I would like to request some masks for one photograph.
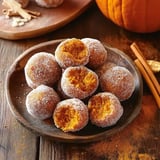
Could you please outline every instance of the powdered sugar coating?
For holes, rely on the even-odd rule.
[[[95,69],[103,64],[104,64],[107,59],[107,51],[103,45],[99,40],[91,38],[84,38],[80,40],[83,40],[81,41],[85,43],[88,48],[90,54],[89,59],[89,63],[87,64],[90,68]]]
[[[32,116],[38,119],[43,120],[51,117],[56,106],[56,105],[60,100],[59,96],[58,95],[54,90],[53,88],[43,85],[41,85],[34,89],[27,95],[26,100],[26,105],[28,113]]]
[[[62,68],[66,68],[70,66],[74,66],[85,65],[88,63],[89,59],[89,54],[87,46],[79,39],[75,38],[70,38],[72,39],[67,39],[61,42],[57,47],[55,51],[55,56],[56,60],[58,63]]]
[[[105,62],[105,63],[96,69],[95,71],[99,78],[100,76],[101,78],[101,74],[102,76],[106,71],[107,70],[115,66],[118,66],[114,63],[110,62]]]
[[[78,66],[76,67],[69,67],[63,72],[61,80],[61,87],[63,91],[67,96],[76,98],[83,99],[93,94],[96,90],[98,88],[99,82],[98,75],[97,77],[96,73],[84,66]]]
[[[78,131],[85,127],[87,125],[89,118],[88,113],[88,109],[86,105],[80,100],[76,98],[71,98],[73,99],[67,99],[62,101],[58,103],[53,115],[54,122],[57,128],[59,128],[65,132],[73,132]]]
[[[59,80],[57,86],[57,93],[60,95],[61,99],[66,99],[70,98],[70,97],[66,95],[62,89],[61,84],[61,80]]]
[[[35,0],[35,1],[39,6],[49,8],[56,7],[60,6],[63,2],[65,0]]]
[[[120,103],[120,102],[117,97],[113,94],[108,92],[101,92],[103,93],[99,93],[90,98],[89,102],[88,103],[88,107],[89,111],[90,119],[92,123],[93,124],[100,127],[108,127],[113,125],[117,123],[118,119],[119,120],[123,113],[123,108]]]
[[[101,74],[100,81],[100,85],[103,91],[106,91],[111,92],[116,95],[119,99],[121,101],[122,101],[126,100],[130,98],[135,88],[135,84],[133,75],[130,72],[127,68],[119,66],[115,66],[107,70],[106,71],[102,76]]]
[[[51,54],[46,52],[41,52],[34,54],[27,62],[24,69],[25,69],[25,76],[28,86],[32,87],[30,88],[35,88],[40,85],[43,84],[50,86],[51,86],[60,79],[61,73],[61,69],[57,62],[56,61],[54,55]]]

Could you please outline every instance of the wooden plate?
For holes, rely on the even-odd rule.
[[[28,23],[21,27],[12,27],[11,22],[12,24],[12,19],[6,19],[2,12],[4,8],[4,7],[1,2],[0,5],[0,38],[8,39],[13,40],[28,38],[39,36],[57,29],[63,26],[73,20],[88,8],[92,1],[93,0],[64,0],[64,2],[60,7],[48,9],[40,7],[32,0],[31,0],[27,9],[40,12],[41,16],[37,18],[32,20]]]
[[[139,113],[141,108],[142,90],[143,90],[142,85],[142,80],[140,75],[138,71],[135,67],[133,63],[128,56],[127,56],[122,52],[117,49],[112,48],[105,46],[108,51],[108,60],[115,63],[118,65],[124,66],[130,70],[134,77],[136,84],[135,90],[132,96],[129,100],[122,102],[122,104],[124,107],[124,114],[115,126],[105,128],[101,128],[94,126],[89,123],[85,128],[78,132],[74,133],[65,133],[55,127],[52,119],[47,119],[49,120],[42,121],[35,119],[28,114],[25,104],[25,100],[26,96],[31,89],[27,86],[24,74],[24,67],[28,59],[34,54],[38,52],[43,51],[49,52],[54,54],[54,51],[57,46],[62,40],[54,40],[52,41],[48,41],[32,47],[27,50],[20,56],[16,60],[10,68],[7,75],[6,85],[6,89],[7,97],[11,111],[18,121],[24,125],[24,126],[41,135],[46,136],[55,140],[63,141],[68,142],[74,142],[78,143],[95,141],[109,136],[119,131],[128,125]]]

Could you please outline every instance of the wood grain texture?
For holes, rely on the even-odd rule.
[[[94,143],[89,143],[80,145],[76,144],[57,143],[43,137],[38,137],[23,127],[15,120],[10,111],[6,100],[4,86],[6,73],[8,69],[13,62],[23,51],[32,46],[49,40],[72,37],[82,38],[85,37],[90,37],[97,38],[113,47],[115,47],[123,51],[133,59],[135,59],[135,57],[130,49],[130,45],[134,40],[139,45],[144,54],[147,59],[152,59],[160,61],[160,32],[149,34],[137,34],[126,31],[118,27],[105,18],[99,11],[97,7],[94,5],[77,19],[63,27],[57,30],[37,38],[13,41],[11,41],[0,39],[0,113],[0,159],[3,160],[60,160],[58,159],[67,160],[87,160],[91,159],[96,160],[121,160],[125,159],[138,160],[159,160],[160,154],[159,147],[160,149],[160,112],[149,89],[144,82],[144,94],[141,113],[130,125],[118,134],[115,135],[101,141]],[[20,148],[22,149],[19,155],[16,151]],[[157,77],[160,83],[160,75],[156,74]]]
[[[31,159],[35,159],[36,157],[37,139],[35,135],[27,130],[18,123],[12,115],[8,107],[8,105],[6,101],[4,85],[5,83],[6,73],[9,67],[14,59],[18,54],[20,52],[20,48],[15,45],[14,46],[12,42],[8,42],[7,48],[6,45],[6,41],[1,41],[0,44],[0,51],[1,49],[0,55],[1,59],[0,60],[0,69],[1,67],[0,76],[1,77],[0,84],[0,93],[1,97],[0,98],[1,103],[0,110],[1,108],[0,117],[0,156],[2,160],[6,159],[10,160],[15,159],[19,159],[19,157],[23,157],[24,160]],[[11,47],[15,51],[13,52],[11,51]],[[10,54],[5,54],[5,53],[9,53]]]

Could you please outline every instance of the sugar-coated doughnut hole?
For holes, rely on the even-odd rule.
[[[57,104],[60,100],[59,96],[58,95],[53,88],[43,85],[41,85],[34,89],[30,92],[29,93],[26,98],[26,104],[27,110],[31,116],[32,116],[38,119],[43,120],[52,117],[53,112]]]
[[[27,63],[25,66],[25,76],[28,86],[32,87],[30,88],[35,88],[40,85],[42,84],[46,85],[51,86],[60,79],[61,75],[61,69],[57,62],[56,61],[54,55],[51,54],[46,52],[41,52],[34,54],[27,62]]]
[[[73,97],[81,99],[83,99],[91,95],[95,92],[98,87],[99,83],[98,76],[97,77],[96,73],[84,66],[78,66],[76,67],[69,67],[63,72],[61,80],[61,87],[64,93],[68,96],[73,98]]]
[[[119,99],[121,101],[122,101],[126,100],[130,98],[135,88],[135,84],[133,75],[131,73],[127,68],[119,66],[114,66],[116,67],[111,67],[110,69],[106,70],[106,72],[105,73],[101,75],[100,80],[100,85],[103,91],[106,91],[111,92],[116,95]]]
[[[73,99],[67,99],[62,101],[58,103],[53,115],[54,122],[57,128],[59,128],[65,132],[73,132],[78,131],[85,127],[87,125],[89,117],[88,114],[88,109],[86,105],[80,100],[76,98],[71,98]]]
[[[89,59],[89,61],[87,65],[88,66],[93,69],[95,69],[103,64],[104,64],[107,59],[107,51],[104,46],[99,40],[91,38],[84,38],[82,39],[81,39],[88,48],[90,54]]]
[[[119,99],[113,94],[108,92],[101,92],[103,93],[99,93],[91,97],[88,103],[88,107],[89,111],[90,119],[92,123],[93,124],[99,127],[108,127],[113,125],[117,123],[118,119],[119,120],[123,113],[123,108],[120,103]]]
[[[57,61],[62,68],[66,68],[70,66],[74,66],[85,65],[88,63],[89,59],[89,54],[87,46],[79,39],[73,38],[69,39],[67,39],[61,42],[57,47],[55,51],[55,57]]]

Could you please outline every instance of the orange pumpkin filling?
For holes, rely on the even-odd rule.
[[[80,118],[80,116],[78,112],[70,106],[66,106],[62,108],[57,113],[54,119],[56,122],[60,127],[63,131],[65,131],[73,129],[78,125]]]
[[[99,96],[95,96],[93,97],[92,97],[88,104],[89,111],[91,115],[95,117],[95,118],[100,120],[104,120],[106,116],[107,115],[111,114],[112,110],[111,106],[110,108],[111,104],[111,100],[109,98],[103,97],[103,98]]]
[[[95,88],[97,84],[97,80],[94,74],[93,73],[83,69],[84,70],[80,69],[76,69],[78,70],[72,70],[70,71],[68,76],[70,83],[74,85],[75,87],[80,89],[84,91],[90,91],[94,88]]]
[[[65,45],[64,45],[62,50],[63,54],[64,54],[71,59],[78,62],[80,61],[84,61],[82,60],[85,59],[86,55],[87,57],[89,53],[88,52],[88,51],[85,46],[81,41],[76,39],[76,42],[75,39],[72,40],[67,42],[66,41]]]

